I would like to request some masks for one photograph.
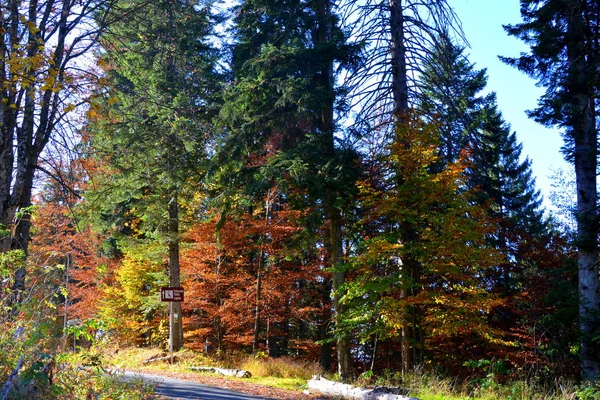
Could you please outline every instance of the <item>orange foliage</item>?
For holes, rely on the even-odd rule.
[[[217,220],[197,224],[189,230],[184,239],[188,244],[182,254],[181,264],[188,301],[183,304],[187,332],[195,347],[208,350],[237,349],[252,346],[254,335],[256,310],[259,310],[259,333],[261,345],[272,351],[277,341],[303,338],[300,332],[286,332],[290,325],[309,324],[316,309],[310,293],[319,273],[317,264],[303,257],[301,250],[294,246],[294,239],[301,229],[298,223],[300,212],[288,210],[281,204],[271,204],[267,212],[263,209],[227,220],[220,230],[216,232]]]

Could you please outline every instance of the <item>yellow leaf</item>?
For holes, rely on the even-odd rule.
[[[119,100],[117,96],[113,96],[109,98],[107,102],[108,106],[111,106],[119,102]]]

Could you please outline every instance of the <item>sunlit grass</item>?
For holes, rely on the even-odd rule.
[[[172,364],[167,360],[143,363],[152,357],[169,355],[159,349],[148,349],[132,348],[117,351],[105,352],[106,363],[118,369],[127,369],[158,373],[162,371],[173,373],[194,373],[220,377],[227,379],[242,381],[274,388],[297,391],[301,391],[307,389],[307,381],[314,375],[324,374],[318,363],[295,359],[288,357],[276,358],[245,356],[247,357],[229,357],[220,361],[213,360],[200,353],[185,349],[175,353],[176,363]],[[410,396],[423,400],[570,400],[579,399],[592,400],[597,391],[586,397],[581,388],[571,381],[561,380],[544,386],[534,382],[520,381],[498,384],[492,379],[459,383],[455,380],[424,373],[417,373],[402,378],[400,386],[410,390]],[[216,366],[246,370],[252,373],[252,378],[224,377],[218,374],[191,371],[190,366]],[[373,376],[368,379],[362,378],[356,381],[357,386],[375,385],[380,386],[395,386],[399,380],[395,374],[384,374],[380,376]]]

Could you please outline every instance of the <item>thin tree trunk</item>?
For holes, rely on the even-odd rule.
[[[261,301],[262,281],[262,272],[261,274],[262,266],[262,260],[264,256],[262,249],[260,250],[259,256],[257,273],[256,284],[255,309],[254,332],[253,349],[253,353],[257,352],[259,348],[260,330],[260,305]]]
[[[178,197],[176,188],[171,190],[171,198],[168,205],[169,222],[168,225],[168,256],[170,287],[181,287],[180,277],[179,246],[179,216]],[[181,303],[174,301],[170,321],[170,342],[172,346],[172,351],[176,351],[180,350],[183,344],[182,316],[181,313]]]
[[[391,61],[392,67],[392,88],[394,121],[398,130],[398,124],[408,123],[407,119],[409,112],[408,71],[407,66],[405,36],[405,18],[403,12],[403,0],[390,0]],[[405,325],[401,330],[401,339],[402,369],[403,375],[412,372],[416,364],[422,357],[421,350],[418,344],[418,337],[417,328],[419,324],[418,309],[413,306],[405,306],[403,312],[405,316]],[[403,262],[403,283],[406,287],[401,292],[401,298],[406,299],[415,295],[415,284],[419,279],[420,264],[410,253]],[[416,228],[403,221],[404,229],[402,240],[407,242],[416,240]],[[397,184],[403,186],[403,182],[399,179]],[[403,143],[408,147],[411,143]]]
[[[331,371],[332,353],[332,349],[330,333],[330,328],[333,317],[331,311],[331,283],[326,279],[323,284],[323,289],[321,295],[322,302],[321,307],[323,311],[319,327],[319,340],[322,342],[321,347],[320,364],[324,371]]]

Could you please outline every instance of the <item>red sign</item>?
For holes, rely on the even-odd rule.
[[[181,287],[161,287],[161,301],[166,302],[184,302],[184,289]]]

